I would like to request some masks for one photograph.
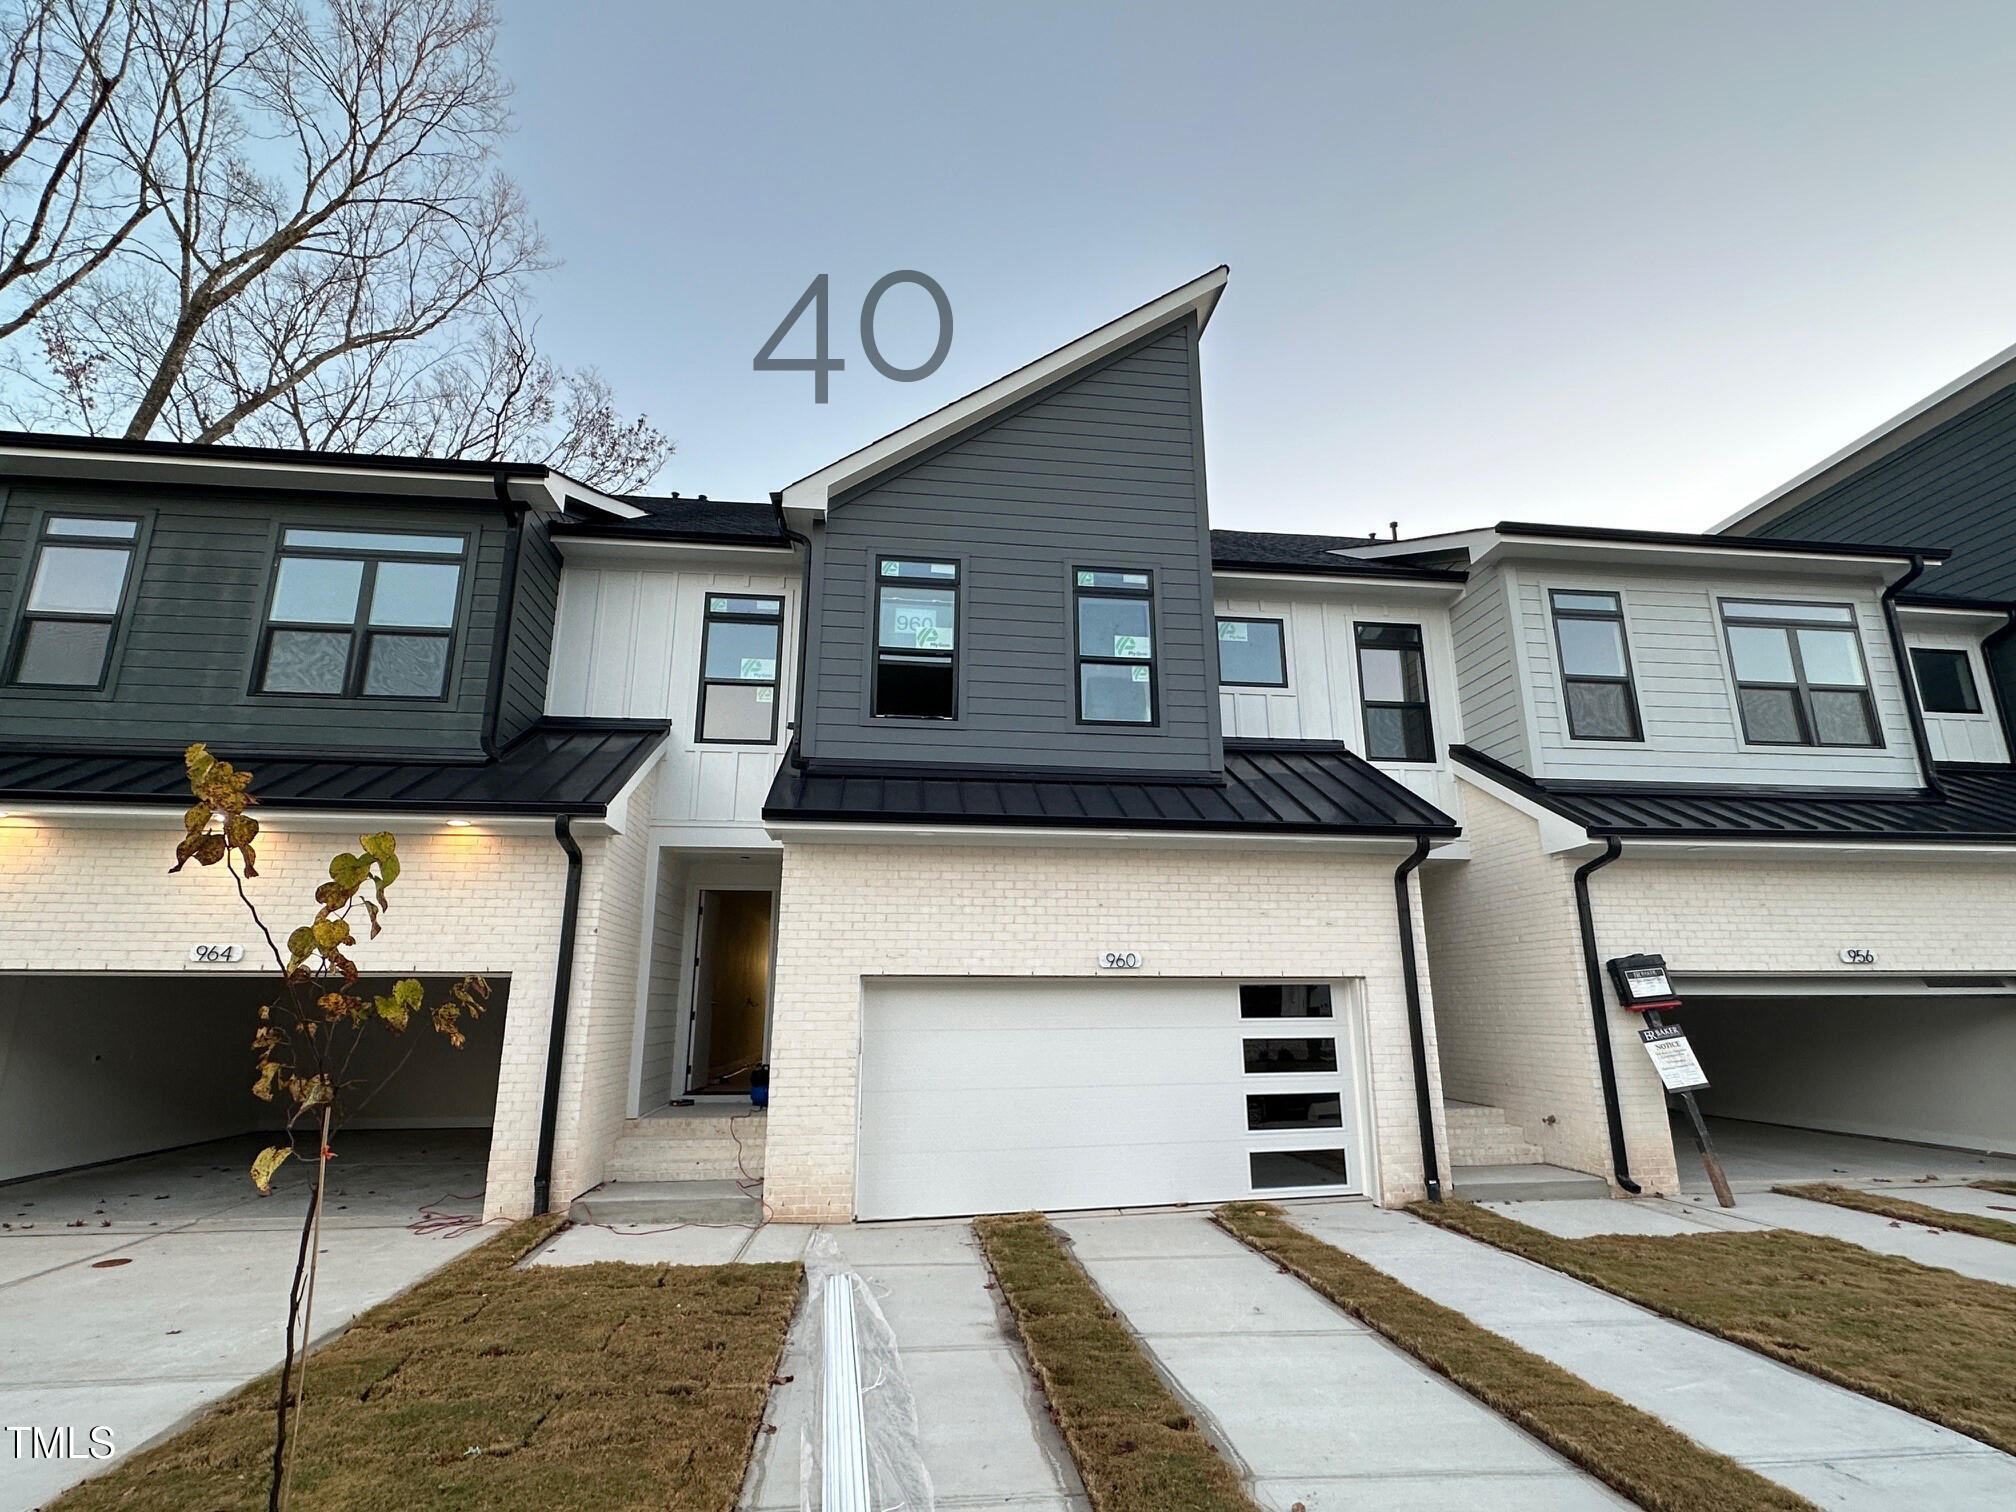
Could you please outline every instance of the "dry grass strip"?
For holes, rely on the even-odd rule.
[[[1967,1183],[1970,1187],[2000,1194],[2016,1196],[2016,1181],[1993,1179],[1980,1179]]]
[[[1426,1365],[1623,1495],[1652,1512],[1762,1512],[1766,1509],[1814,1509],[1810,1502],[1545,1359],[1408,1288],[1394,1277],[1292,1225],[1271,1203],[1239,1203],[1220,1207],[1214,1216],[1222,1227]]]
[[[1100,1512],[1258,1512],[1233,1471],[1198,1428],[1053,1229],[1039,1213],[976,1219],[974,1226],[1094,1507]]]
[[[2016,1244],[2016,1223],[1980,1215],[1953,1211],[1907,1200],[1882,1192],[1865,1191],[1828,1182],[1773,1186],[1775,1193],[1826,1203],[1894,1220]]]
[[[513,1268],[563,1222],[555,1217],[520,1222],[359,1319],[310,1359],[302,1444],[289,1504],[299,1511],[406,1512],[413,1508],[556,1512],[560,1509],[670,1508],[688,1512],[733,1512],[802,1280],[798,1264],[680,1267],[615,1264]],[[193,1512],[254,1512],[265,1507],[277,1374],[248,1385],[181,1433],[75,1488],[50,1506],[50,1512],[143,1508]]]
[[[2004,1450],[2016,1453],[2016,1290],[1833,1239],[1784,1229],[1654,1236],[1618,1234],[1566,1240],[1464,1202],[1410,1207],[1423,1218],[1568,1274],[1648,1308]]]

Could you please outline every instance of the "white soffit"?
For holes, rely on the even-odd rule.
[[[941,440],[1005,410],[1030,395],[1104,359],[1157,328],[1194,312],[1201,328],[1207,324],[1229,276],[1229,268],[1223,265],[1030,363],[789,485],[783,492],[784,507],[824,510],[832,497],[931,448]]]

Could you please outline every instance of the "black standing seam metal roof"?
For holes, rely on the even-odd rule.
[[[875,769],[802,767],[795,742],[786,755],[761,811],[766,821],[830,822],[1266,833],[1456,836],[1461,831],[1453,819],[1341,745],[1315,742],[1226,741],[1224,781],[1163,778],[1150,774],[949,769],[941,774],[910,768]]]
[[[547,719],[539,722],[490,761],[369,757],[236,756],[220,741],[215,754],[253,773],[252,790],[261,808],[583,816],[599,815],[665,739],[670,725],[660,721]],[[160,804],[186,806],[190,796],[180,751],[113,752],[0,749],[0,799],[10,802]]]
[[[1552,781],[1541,781],[1467,747],[1454,747],[1451,754],[1460,762],[1547,807],[1598,836],[1645,839],[1980,844],[2016,844],[2016,768],[2004,765],[1940,764],[1937,770],[1945,797],[1922,788],[1891,790]]]

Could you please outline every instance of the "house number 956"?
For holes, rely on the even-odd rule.
[[[917,270],[896,270],[874,282],[862,303],[859,319],[860,343],[869,363],[883,377],[900,382],[916,382],[936,372],[948,355],[953,335],[953,317],[948,298],[938,281]],[[814,278],[753,359],[755,371],[810,371],[814,376],[814,403],[828,403],[829,374],[846,368],[844,359],[829,356],[829,275],[822,273]],[[882,297],[891,289],[907,282],[927,292],[935,307],[938,324],[937,344],[923,363],[904,369],[884,359],[876,339],[876,317]],[[814,355],[810,357],[777,357],[774,352],[810,305],[814,312]]]

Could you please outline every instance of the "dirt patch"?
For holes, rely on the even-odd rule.
[[[1100,1512],[1258,1512],[1229,1466],[1202,1433],[1046,1220],[1039,1214],[977,1219],[974,1226],[1094,1507]]]
[[[613,1264],[514,1268],[563,1222],[549,1217],[521,1222],[365,1315],[311,1357],[292,1507],[360,1512],[412,1508],[547,1512],[552,1509],[671,1508],[686,1512],[733,1512],[803,1277],[798,1264],[680,1267]],[[266,1505],[277,1373],[245,1387],[183,1432],[82,1484],[52,1504],[50,1512],[129,1508],[254,1512]]]
[[[1467,1203],[1447,1202],[1410,1207],[1417,1216],[1561,1271],[1653,1310],[2010,1452],[2016,1452],[2016,1290],[1832,1239],[1783,1229],[1660,1236],[1603,1235],[1580,1239],[1560,1238]]]

